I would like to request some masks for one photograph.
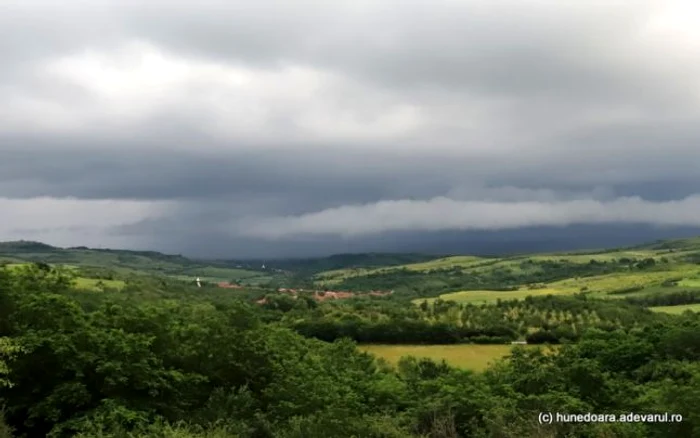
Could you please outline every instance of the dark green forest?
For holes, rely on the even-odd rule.
[[[555,344],[575,342],[589,329],[593,328],[604,331],[629,330],[642,327],[656,321],[668,319],[667,315],[655,313],[641,306],[619,301],[590,299],[581,294],[576,296],[560,296],[528,297],[523,300],[498,301],[495,305],[461,304],[449,301],[437,300],[431,304],[426,301],[419,306],[413,306],[400,299],[371,297],[328,302],[320,306],[308,298],[296,299],[283,295],[277,295],[263,306],[269,311],[264,317],[269,321],[277,321],[307,337],[313,337],[330,342],[342,338],[349,338],[359,343],[400,344],[453,344],[462,343],[501,344],[524,339],[530,344]]]
[[[309,299],[279,299],[264,306],[253,304],[263,291],[234,293],[161,279],[137,278],[120,291],[88,292],[76,289],[66,271],[44,265],[29,265],[15,269],[0,268],[0,401],[4,420],[0,426],[0,437],[365,437],[700,437],[700,316],[689,312],[681,316],[655,315],[634,303],[600,302],[580,297],[530,299],[487,306],[467,306],[441,302],[410,307],[393,297],[318,303]],[[425,343],[452,336],[459,342],[476,342],[479,335],[508,339],[542,333],[542,340],[562,343],[556,350],[515,348],[511,356],[479,374],[425,359],[404,358],[396,368],[357,349],[352,338],[388,336],[399,342],[406,336],[427,337]],[[619,414],[680,414],[684,420],[671,423],[539,423],[540,412]]]

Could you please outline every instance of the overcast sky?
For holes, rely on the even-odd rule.
[[[474,235],[549,227],[700,227],[700,20],[698,1],[424,0],[284,0],[14,1],[0,0],[0,240],[38,240],[55,245],[145,248],[203,256],[272,256],[399,248],[396,238],[426,242],[450,232]]]

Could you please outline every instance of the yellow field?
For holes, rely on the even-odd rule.
[[[504,300],[523,299],[529,296],[559,295],[566,293],[559,290],[549,288],[545,289],[537,289],[533,290],[523,289],[515,291],[501,291],[485,290],[463,291],[444,294],[440,295],[440,299],[454,301],[460,303],[482,304],[495,302],[499,299]],[[425,299],[417,299],[413,300],[414,303],[419,304],[424,301],[433,302],[437,298],[429,298]]]
[[[358,345],[359,349],[373,354],[386,360],[392,365],[396,365],[403,356],[411,356],[419,358],[424,357],[439,361],[443,359],[449,364],[456,367],[477,371],[481,371],[487,368],[488,364],[509,355],[514,345],[485,345],[461,344],[459,345]],[[525,348],[537,348],[529,345]]]
[[[664,306],[652,307],[649,309],[656,312],[660,312],[672,314],[681,314],[689,310],[695,312],[700,312],[700,304],[687,304],[689,305],[668,306]]]

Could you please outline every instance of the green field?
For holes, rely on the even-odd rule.
[[[125,282],[120,280],[103,280],[79,277],[75,279],[75,284],[77,288],[87,290],[100,290],[100,284],[102,284],[104,288],[121,289],[125,286]]]
[[[439,299],[453,301],[460,303],[481,304],[496,302],[499,299],[504,300],[523,299],[529,296],[539,296],[564,294],[564,292],[549,288],[545,289],[508,291],[478,290],[470,291],[463,291],[445,294],[440,295]],[[433,298],[421,299],[414,299],[413,302],[419,304],[424,301],[431,303],[438,298]]]
[[[681,314],[687,311],[700,312],[700,303],[694,304],[671,306],[666,306],[650,307],[651,311],[660,312],[671,314]]]
[[[679,282],[678,285],[684,287],[700,287],[700,279],[698,278],[688,278]]]
[[[674,291],[673,287],[664,288],[660,287],[665,281],[683,279],[677,283],[679,287],[700,287],[700,279],[695,278],[698,274],[698,266],[682,264],[670,266],[668,270],[645,272],[619,273],[587,277],[571,278],[545,284],[543,288],[531,289],[523,285],[517,291],[476,290],[458,291],[439,295],[439,299],[465,303],[478,304],[493,303],[499,300],[523,299],[528,296],[563,295],[572,295],[576,293],[585,292],[597,298],[608,298],[612,299],[643,295],[652,292]],[[414,299],[413,303],[420,303],[426,300],[430,303],[438,298]],[[622,294],[610,294],[633,288],[639,288],[640,290]]]
[[[391,364],[396,365],[403,356],[413,356],[419,358],[428,358],[439,361],[443,359],[451,365],[462,368],[477,371],[481,371],[487,368],[488,364],[509,355],[514,345],[487,345],[462,344],[458,345],[358,345],[359,349],[373,354],[384,359]],[[529,345],[524,348],[537,348]]]
[[[545,262],[550,261],[583,264],[588,263],[592,260],[599,262],[608,262],[624,258],[636,259],[653,258],[657,260],[663,257],[678,257],[686,253],[681,251],[672,255],[662,251],[654,250],[622,250],[617,251],[588,253],[548,254],[540,254],[528,256],[521,256],[497,258],[490,258],[471,256],[456,256],[440,258],[424,262],[377,268],[359,268],[339,269],[317,273],[316,278],[319,283],[328,285],[338,283],[347,278],[382,273],[404,269],[425,272],[432,270],[449,269],[459,267],[469,272],[479,272],[507,268],[519,271],[518,265],[525,260],[531,260],[535,262]]]
[[[340,269],[322,272],[316,275],[318,282],[324,284],[328,285],[340,282],[344,279],[352,277],[369,275],[388,272],[395,270],[406,269],[412,271],[427,271],[441,269],[448,269],[458,267],[474,267],[491,261],[498,262],[498,258],[490,259],[473,256],[454,256],[450,257],[440,258],[424,262],[415,263],[377,268],[356,268]]]
[[[657,286],[669,279],[695,281],[700,285],[697,264],[688,263],[692,257],[700,258],[700,248],[671,250],[648,247],[649,249],[626,249],[614,251],[594,252],[537,254],[505,257],[487,257],[461,256],[445,257],[423,262],[382,267],[337,269],[318,273],[313,278],[317,286],[326,287],[340,285],[349,281],[357,286],[359,278],[371,288],[374,281],[387,283],[387,276],[402,277],[414,283],[415,276],[410,276],[406,272],[425,274],[426,279],[421,289],[437,288],[449,281],[451,276],[462,276],[467,283],[469,278],[520,276],[524,280],[514,283],[506,283],[510,286],[520,286],[520,291],[529,291],[522,295],[519,290],[510,297],[501,295],[490,298],[466,298],[462,296],[461,300],[475,303],[492,302],[499,298],[521,298],[528,295],[557,294],[571,294],[579,292],[583,289],[596,295],[607,298],[606,294],[630,288],[643,288]],[[589,264],[609,264],[613,270],[597,276],[575,275],[559,281],[546,283],[547,292],[530,292],[531,282],[524,278],[534,278],[543,273],[547,263],[582,267]],[[635,269],[625,266],[625,258],[633,264],[650,258],[657,264],[651,269]],[[452,291],[441,289],[444,294],[461,290],[455,286]],[[583,271],[573,267],[573,271]],[[464,286],[463,290],[473,290]],[[374,276],[382,277],[374,280]],[[426,278],[431,277],[435,282]]]
[[[79,268],[105,268],[119,275],[122,279],[135,275],[146,275],[166,276],[190,281],[197,277],[206,278],[212,282],[219,282],[235,280],[250,284],[265,284],[274,278],[270,273],[238,268],[224,261],[209,261],[188,259],[180,255],[169,255],[151,251],[138,251],[99,249],[90,249],[83,247],[63,249],[36,242],[16,241],[18,242],[0,242],[0,259],[10,262],[10,267],[29,262],[41,262],[56,266]]]

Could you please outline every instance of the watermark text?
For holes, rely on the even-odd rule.
[[[577,414],[554,412],[540,412],[538,419],[541,424],[566,423],[679,423],[683,421],[682,415],[669,413],[657,413],[641,414],[632,412],[623,414],[605,414],[589,413]]]

